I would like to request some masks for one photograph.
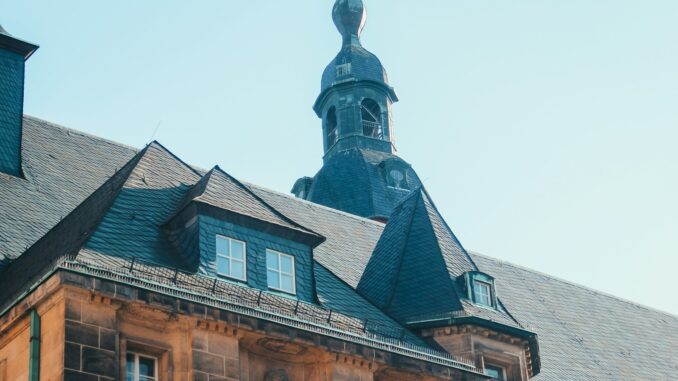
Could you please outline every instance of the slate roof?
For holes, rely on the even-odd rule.
[[[8,262],[20,255],[53,227],[135,155],[136,149],[52,124],[36,118],[25,116],[24,121],[22,150],[23,158],[23,168],[25,179],[7,176],[0,173],[0,242],[0,272]]]
[[[520,324],[505,312],[478,307],[468,302],[459,284],[465,273],[478,270],[471,258],[445,222],[424,188],[418,188],[399,205],[391,216],[363,274],[357,290],[369,300],[403,324],[445,316],[475,316],[513,327],[521,328]]]
[[[407,196],[410,192],[406,190],[397,189],[387,186],[384,165],[387,161],[396,162],[404,169],[411,188],[420,187],[421,183],[416,173],[406,161],[394,154],[368,149],[352,148],[335,154],[327,160],[315,176],[308,197],[310,201],[365,217],[388,217],[397,204]]]
[[[314,232],[289,219],[273,208],[243,184],[216,166],[205,174],[187,193],[185,201],[186,205],[192,202],[200,202],[237,213],[243,215],[250,216],[259,220],[321,238]]]
[[[0,175],[0,249],[6,265],[53,228],[67,225],[71,218],[59,222],[79,205],[88,205],[94,210],[103,207],[123,221],[128,220],[138,229],[149,229],[171,217],[173,210],[150,206],[139,211],[133,220],[127,202],[135,197],[152,201],[162,190],[168,206],[179,207],[184,201],[185,194],[204,174],[184,164],[159,145],[151,145],[144,152],[51,124],[32,117],[25,117],[23,151],[25,180]],[[678,317],[650,309],[539,273],[470,252],[470,257],[480,270],[496,277],[498,294],[508,311],[529,330],[539,335],[542,370],[535,380],[652,380],[673,379],[678,371]],[[393,322],[355,292],[373,251],[384,229],[384,225],[249,184],[244,184],[267,204],[291,220],[327,238],[314,252],[315,259],[321,266],[316,268],[320,301],[350,314],[364,316],[379,315],[382,322]],[[127,245],[107,238],[123,236],[111,231],[111,235],[94,233],[80,255],[84,260],[89,255],[116,257],[131,250],[153,260],[178,261],[173,252],[157,242],[146,242],[152,249]],[[77,220],[95,222],[98,229],[128,229],[109,220],[110,214],[102,218],[83,209],[77,209],[91,218]],[[13,282],[16,271],[0,273],[2,287]],[[122,168],[137,155],[138,162],[128,175]],[[107,180],[111,185],[95,197],[92,193]],[[89,231],[85,223],[81,231],[71,232],[74,240]],[[16,260],[16,268],[28,268],[27,264]],[[136,242],[144,242],[145,237],[132,236]]]
[[[328,65],[325,69],[322,75],[321,86],[321,93],[338,83],[348,81],[373,81],[388,86],[388,76],[386,71],[379,59],[373,54],[360,45],[346,45]],[[351,70],[350,74],[338,75],[336,66],[351,63]]]

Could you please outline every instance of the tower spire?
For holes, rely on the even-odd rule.
[[[344,45],[348,45],[353,44],[360,45],[360,36],[366,22],[367,12],[362,0],[337,0],[333,8],[333,21],[342,36]]]
[[[389,85],[386,71],[377,56],[365,49],[360,42],[361,33],[366,23],[367,13],[363,0],[336,0],[332,12],[332,18],[343,40],[339,53],[328,65],[322,75],[321,92],[313,107],[321,121],[324,154],[323,166],[313,178],[305,177],[298,180],[291,191],[298,197],[350,213],[380,220],[386,220],[396,204],[413,189],[421,185],[419,178],[409,164],[396,155],[392,123],[391,108],[398,99],[393,88]]]

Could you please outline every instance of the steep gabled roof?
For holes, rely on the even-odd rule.
[[[42,275],[43,271],[47,268],[56,260],[66,255],[76,254],[91,236],[102,219],[120,193],[124,185],[141,159],[147,151],[148,147],[135,156],[124,166],[44,235],[18,258],[7,265],[5,269],[0,272],[0,312],[18,296],[30,288]]]
[[[443,219],[425,189],[421,188],[416,190],[397,207],[388,222],[367,266],[357,289],[364,296],[402,323],[406,323],[439,317],[458,312],[514,326],[520,326],[510,316],[502,311],[495,311],[474,306],[461,292],[458,281],[465,273],[478,270],[472,260]]]
[[[130,175],[116,199],[93,234],[84,247],[83,254],[91,251],[110,256],[125,258],[135,258],[173,267],[182,267],[183,263],[175,253],[160,226],[175,213],[185,197],[186,192],[201,178],[200,174],[184,163],[159,143],[153,142],[148,147]]]
[[[14,259],[18,257],[64,218],[121,168],[136,154],[138,150],[100,138],[53,124],[33,117],[25,116],[23,122],[23,140],[22,149],[23,167],[25,179],[0,174],[0,272]]]
[[[401,158],[393,154],[369,149],[351,148],[337,153],[326,159],[323,166],[314,177],[308,197],[310,201],[361,216],[370,218],[375,217],[388,217],[395,206],[408,195],[409,191],[387,186],[384,164],[388,162],[395,163],[405,171],[411,189],[421,186],[421,182],[410,165]]]
[[[241,215],[250,217],[266,223],[275,225],[315,237],[318,244],[323,237],[288,218],[274,208],[239,181],[216,166],[209,171],[188,191],[184,202],[185,206],[193,202],[206,204]]]

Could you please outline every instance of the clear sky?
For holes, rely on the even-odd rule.
[[[534,269],[678,315],[676,276],[678,255],[678,0],[510,0],[366,0],[369,16],[363,39],[364,46],[380,57],[401,100],[394,108],[396,142],[400,155],[413,164],[446,219],[466,248]],[[341,43],[330,17],[333,0],[168,1],[0,0],[0,23],[13,34],[42,46],[28,63],[25,113],[140,148],[154,137],[189,163],[207,168],[217,164],[235,176],[286,193],[298,177],[315,174],[322,162],[321,125],[310,108],[319,92],[321,72],[338,51]]]

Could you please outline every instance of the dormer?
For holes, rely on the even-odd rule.
[[[462,283],[465,297],[477,306],[493,309],[497,309],[498,305],[498,302],[494,278],[488,274],[478,271],[470,271],[458,278]]]
[[[323,237],[297,224],[280,213],[252,192],[244,185],[216,166],[188,191],[180,211],[164,226],[168,235],[178,253],[192,271],[244,286],[309,302],[316,302],[313,269],[313,249],[323,241]]]

